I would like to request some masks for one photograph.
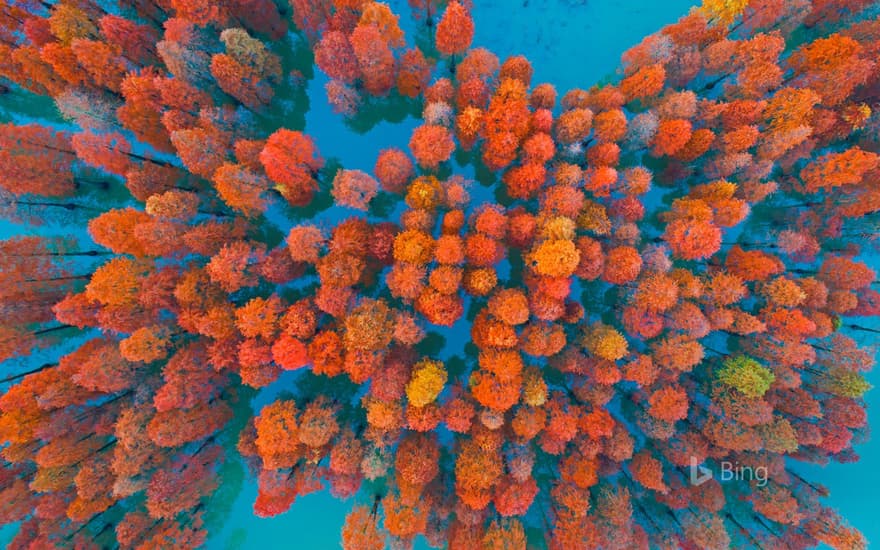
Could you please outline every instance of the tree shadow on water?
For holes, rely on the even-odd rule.
[[[346,126],[358,134],[365,134],[382,122],[399,123],[403,121],[408,117],[418,118],[421,114],[421,106],[419,102],[411,98],[403,97],[395,92],[384,98],[366,100],[355,115],[346,119]]]

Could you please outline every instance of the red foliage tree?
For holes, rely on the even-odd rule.
[[[436,37],[436,48],[442,55],[451,56],[464,53],[470,46],[473,39],[474,25],[470,15],[461,3],[455,0],[450,2],[437,26]]]
[[[411,150],[420,166],[434,170],[443,162],[450,158],[455,148],[451,133],[444,127],[436,125],[427,124],[417,127],[413,132],[409,144]]]
[[[357,58],[347,36],[343,33],[338,31],[325,32],[315,49],[315,64],[331,78],[350,84],[354,82],[360,75],[360,71]]]
[[[0,126],[0,188],[15,195],[34,194],[49,196],[63,196],[71,193],[75,188],[73,176],[72,163],[76,156],[67,134],[54,131],[47,127],[34,124],[18,126],[7,124]]]
[[[704,259],[711,257],[721,248],[721,230],[709,221],[677,219],[669,223],[666,228],[663,236],[676,256],[687,260]]]
[[[355,55],[357,59],[364,88],[371,94],[379,96],[387,94],[395,84],[396,74],[396,65],[393,53],[388,44],[376,26],[371,24],[358,24],[349,38]]]
[[[280,193],[294,206],[304,206],[310,202],[317,188],[317,174],[324,164],[311,138],[299,132],[282,129],[275,132],[268,138],[259,158],[270,179],[275,182]]]

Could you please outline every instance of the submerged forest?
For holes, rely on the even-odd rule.
[[[829,487],[802,466],[855,463],[868,431],[866,395],[878,336],[880,204],[880,4],[866,0],[704,0],[624,51],[617,72],[570,90],[541,80],[527,55],[501,56],[476,40],[475,0],[0,0],[0,521],[10,549],[150,549],[215,547],[243,487],[256,486],[248,530],[286,512],[294,522],[297,498],[321,491],[345,502],[347,513],[338,539],[345,550],[432,548],[495,550],[805,548],[865,549],[867,538],[829,503]],[[270,548],[298,548],[295,528]],[[577,82],[588,59],[563,61]]]

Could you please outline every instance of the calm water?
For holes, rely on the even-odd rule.
[[[686,13],[694,3],[686,0],[548,0],[476,0],[473,14],[476,26],[474,46],[486,46],[501,58],[521,54],[529,58],[535,70],[533,83],[552,82],[560,92],[576,87],[586,88],[613,75],[623,51],[657,29]],[[249,550],[299,549],[318,550],[339,548],[339,533],[350,502],[340,502],[326,493],[308,495],[296,501],[286,514],[262,520],[253,516],[251,507],[256,494],[254,483],[246,483],[232,504],[231,512],[223,529],[214,533],[207,546],[213,549],[239,548]],[[346,168],[371,170],[379,150],[392,144],[405,144],[417,121],[411,117],[398,124],[381,123],[365,133],[355,134],[333,114],[323,97],[324,78],[319,74],[309,85],[310,109],[306,116],[306,132],[314,136],[322,153],[339,158]],[[870,442],[856,448],[863,460],[856,464],[798,468],[812,479],[834,489],[829,502],[871,541],[880,539],[880,528],[876,521],[876,492],[880,487],[880,444]],[[447,337],[450,347],[460,348],[467,332],[453,331]],[[873,406],[878,401],[878,391],[868,394],[870,422],[880,421]],[[389,2],[397,13],[408,13],[405,2]],[[869,377],[875,385],[880,385],[880,378],[876,373]],[[402,25],[409,34],[412,28]]]
[[[687,12],[694,3],[687,0],[670,0],[662,3],[652,0],[475,0],[473,14],[476,28],[474,46],[486,46],[502,59],[512,55],[524,55],[531,61],[535,71],[533,83],[551,82],[561,93],[575,87],[585,88],[614,74],[623,51],[666,24],[674,21]],[[222,529],[213,533],[208,545],[212,549],[276,550],[285,549],[321,550],[339,548],[339,534],[350,502],[339,502],[327,493],[311,494],[297,500],[288,512],[277,517],[260,519],[253,516],[252,504],[256,496],[256,484],[246,482],[232,504],[231,512]],[[411,129],[418,124],[412,116],[397,124],[384,122],[361,134],[355,133],[333,114],[324,98],[323,86],[326,80],[320,73],[309,85],[310,108],[306,116],[305,132],[314,137],[323,155],[337,157],[346,168],[371,171],[379,150],[392,145],[401,146],[408,142]],[[445,334],[450,348],[461,348],[468,336],[467,330],[452,330]],[[409,14],[405,1],[391,1],[391,5],[396,13]],[[254,404],[257,409],[270,399],[261,395]],[[413,31],[411,23],[402,20],[402,26],[409,35]]]
[[[474,18],[476,23],[475,46],[487,46],[503,59],[509,55],[523,54],[531,60],[535,69],[534,83],[552,82],[560,92],[575,87],[587,87],[612,75],[623,51],[646,35],[686,13],[692,3],[686,0],[571,0],[475,0]],[[350,503],[335,500],[327,493],[312,494],[298,499],[287,513],[270,519],[256,518],[251,511],[257,486],[240,464],[232,460],[224,470],[224,484],[213,500],[213,529],[207,548],[268,550],[289,548],[315,550],[339,548],[339,531]],[[315,138],[323,155],[338,158],[346,168],[371,170],[379,149],[392,145],[403,146],[417,122],[412,116],[396,124],[381,122],[364,133],[355,133],[331,112],[324,98],[324,78],[319,75],[309,83],[310,108],[306,114],[305,131]],[[876,492],[880,487],[880,444],[871,441],[856,448],[863,458],[858,464],[834,465],[824,468],[798,468],[812,479],[834,489],[829,502],[870,540],[880,539],[880,528],[876,521]],[[468,333],[454,330],[446,334],[448,345],[454,349],[462,347]],[[880,421],[874,410],[880,392],[874,391],[868,396],[870,422]],[[256,410],[271,399],[273,395],[264,393],[253,401]],[[405,1],[392,1],[392,7],[399,13],[409,13]],[[0,237],[7,236],[16,229],[0,220]],[[10,527],[0,531],[0,541],[9,541]],[[868,376],[876,385],[880,385],[880,377],[875,374]],[[412,32],[412,24],[404,24],[405,31]],[[285,377],[272,387],[284,386]]]

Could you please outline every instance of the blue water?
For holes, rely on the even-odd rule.
[[[613,75],[623,52],[649,34],[687,13],[694,3],[686,0],[561,0],[476,0],[473,11],[476,28],[474,46],[485,46],[501,57],[523,54],[531,61],[535,72],[533,83],[551,82],[562,93],[573,88],[586,88]],[[288,512],[273,518],[256,518],[251,512],[256,493],[255,483],[245,483],[222,529],[212,534],[207,547],[214,549],[239,548],[245,550],[303,549],[316,550],[339,548],[340,532],[350,502],[340,502],[325,492],[308,495],[297,500]],[[319,74],[309,84],[310,109],[306,116],[306,132],[314,137],[322,153],[338,158],[346,168],[371,170],[379,150],[392,144],[400,146],[409,140],[409,131],[419,123],[412,116],[397,124],[382,122],[363,134],[355,134],[332,112],[323,97],[324,77]],[[880,539],[880,527],[876,521],[876,492],[880,487],[880,444],[874,441],[855,446],[862,458],[857,464],[833,464],[824,468],[809,466],[798,468],[809,479],[832,488],[831,497],[824,502],[835,508],[871,541]],[[875,412],[879,391],[868,393],[869,423],[874,424],[880,420]],[[398,13],[408,14],[404,1],[391,1],[392,8]],[[868,377],[876,385],[880,385],[880,376],[874,373]],[[409,34],[413,26],[407,21],[402,21],[402,26]],[[459,347],[464,342],[449,341],[451,347]],[[427,548],[422,541],[416,548]]]
[[[532,63],[534,70],[533,83],[551,82],[561,94],[572,88],[587,88],[615,73],[622,53],[644,37],[685,14],[694,3],[687,0],[670,0],[661,4],[652,0],[479,0],[474,2],[473,16],[476,28],[474,46],[486,46],[502,59],[514,55],[525,55]],[[246,550],[302,549],[313,550],[340,548],[340,531],[350,502],[340,502],[325,492],[308,495],[297,500],[288,512],[273,518],[255,518],[251,508],[257,493],[255,483],[245,483],[222,529],[213,533],[207,547],[214,549],[240,548]],[[379,150],[392,145],[400,147],[408,142],[411,129],[419,123],[412,116],[396,124],[381,122],[363,134],[354,133],[331,110],[324,98],[325,78],[319,74],[309,84],[310,109],[306,114],[305,132],[313,137],[323,155],[337,157],[346,168],[371,171]],[[446,336],[451,348],[461,348],[468,333],[459,330],[457,336]],[[405,1],[388,2],[397,13],[409,14]],[[412,33],[412,24],[402,16],[401,25],[407,33]],[[255,408],[266,402],[262,395]]]
[[[534,83],[552,82],[561,93],[575,87],[587,88],[614,73],[623,51],[657,29],[686,13],[693,3],[687,0],[497,0],[475,0],[473,13],[476,25],[475,45],[488,47],[503,59],[507,56],[521,54],[529,58],[535,70]],[[339,533],[350,502],[338,501],[325,492],[299,498],[287,513],[268,519],[256,518],[251,511],[256,496],[256,484],[237,463],[231,463],[225,473],[226,480],[219,499],[228,511],[220,526],[214,525],[207,548],[268,550],[289,548],[314,550],[339,548]],[[318,74],[309,84],[310,109],[306,114],[305,131],[313,136],[324,156],[337,157],[346,168],[371,171],[379,150],[390,145],[403,146],[417,122],[412,116],[399,123],[381,122],[362,134],[353,133],[330,109],[324,98],[324,77]],[[880,445],[875,440],[855,447],[863,459],[857,464],[797,468],[810,479],[832,488],[832,496],[825,502],[834,507],[870,540],[880,540],[880,528],[876,521],[876,492],[880,487]],[[878,402],[880,390],[868,393],[870,423],[880,421],[874,410]],[[18,227],[0,220],[0,238],[18,232]],[[397,13],[409,14],[406,1],[390,1]],[[8,542],[14,527],[0,529],[0,541]],[[254,401],[256,410],[272,397],[264,393]],[[879,386],[880,377],[875,373],[868,377]],[[460,347],[464,342],[448,341],[452,348]],[[411,33],[412,23],[403,22],[404,29]]]

